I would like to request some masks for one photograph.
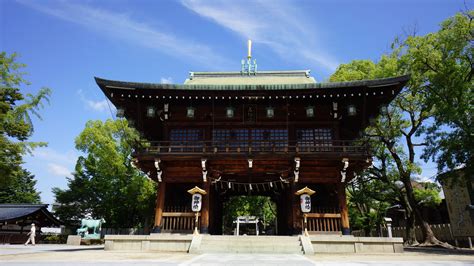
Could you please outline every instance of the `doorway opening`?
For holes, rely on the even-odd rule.
[[[277,205],[270,196],[247,195],[241,195],[239,196],[231,196],[223,203],[222,228],[223,235],[237,235],[237,219],[240,218],[239,227],[239,235],[278,235],[277,209]]]

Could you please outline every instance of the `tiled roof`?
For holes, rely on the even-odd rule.
[[[60,222],[55,218],[53,217],[51,213],[47,210],[48,204],[0,204],[0,222],[15,220],[23,218],[33,214],[39,211],[43,212],[52,222],[59,225]]]
[[[226,84],[215,84],[211,85],[197,84],[172,84],[150,83],[126,82],[122,81],[108,80],[96,77],[95,79],[100,88],[129,90],[144,89],[173,90],[281,90],[314,89],[329,89],[342,88],[365,87],[381,87],[404,84],[409,80],[410,76],[408,74],[403,76],[370,80],[361,80],[345,82],[310,83],[275,84]]]

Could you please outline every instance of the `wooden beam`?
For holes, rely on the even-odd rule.
[[[162,182],[158,184],[157,198],[156,202],[155,215],[154,227],[153,232],[156,233],[160,233],[162,228],[162,221],[164,205],[165,200],[166,184],[165,182]]]
[[[206,234],[209,232],[209,208],[210,202],[209,197],[210,197],[209,193],[212,193],[210,189],[210,181],[208,180],[207,182],[203,182],[203,187],[207,194],[203,196],[202,208],[201,213],[201,233]]]
[[[307,217],[310,218],[341,218],[341,214],[339,213],[307,213]]]
[[[337,194],[340,208],[341,216],[341,224],[342,234],[345,235],[349,235],[350,233],[349,219],[348,212],[346,197],[345,190],[345,183],[338,183],[337,186]]]
[[[162,215],[162,217],[195,217],[195,213],[193,212],[163,212]],[[197,215],[200,216],[200,214]]]

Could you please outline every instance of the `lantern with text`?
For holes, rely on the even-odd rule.
[[[305,188],[299,190],[294,194],[300,196],[300,204],[301,210],[303,213],[303,223],[304,229],[303,233],[306,237],[307,236],[309,235],[307,229],[307,215],[311,210],[311,197],[315,192],[315,191],[308,188],[309,187],[303,187]]]
[[[202,203],[202,196],[207,194],[206,191],[196,186],[186,192],[190,193],[192,195],[192,199],[191,206],[193,212],[195,212],[195,223],[194,234],[199,234],[198,230],[198,226],[199,212],[201,211]]]
[[[201,211],[202,201],[202,195],[197,193],[193,195],[192,196],[192,210],[193,212],[197,212]]]

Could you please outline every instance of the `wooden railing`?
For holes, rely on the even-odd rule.
[[[192,232],[195,226],[195,212],[163,212],[162,223],[162,230],[165,232]],[[200,218],[197,226],[200,228]]]
[[[307,216],[308,227],[308,231],[319,232],[341,232],[341,213],[308,213]]]
[[[342,154],[346,153],[366,155],[368,150],[366,145],[353,141],[342,140],[320,141],[313,141],[224,141],[191,141],[187,142],[175,141],[159,141],[145,142],[140,144],[136,151],[138,153],[167,154],[243,154],[266,153],[297,154],[310,154],[321,153],[325,154],[332,153]]]

